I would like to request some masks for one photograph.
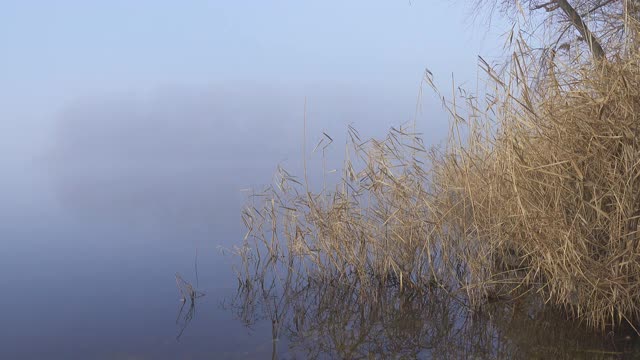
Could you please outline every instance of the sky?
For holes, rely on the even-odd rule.
[[[490,59],[499,53],[499,35],[508,28],[496,20],[489,27],[467,1],[330,1],[144,1],[4,1],[0,18],[0,162],[6,170],[0,183],[0,193],[12,194],[15,201],[26,201],[22,194],[48,176],[54,185],[90,174],[147,172],[155,175],[169,163],[180,164],[186,173],[208,161],[212,174],[237,174],[223,178],[226,184],[270,182],[267,175],[279,163],[299,156],[305,98],[311,139],[324,131],[345,134],[347,123],[365,131],[368,136],[383,136],[390,126],[413,120],[423,73],[427,67],[445,90],[450,88],[452,78],[473,90],[476,79],[478,54]],[[447,120],[437,100],[427,89],[419,120],[428,144],[436,142],[446,134]]]

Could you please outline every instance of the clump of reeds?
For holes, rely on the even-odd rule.
[[[480,111],[476,99],[469,98],[466,115],[459,115],[456,107],[449,107],[457,122],[452,140],[446,150],[433,158],[432,190],[436,200],[433,207],[438,212],[431,215],[447,226],[445,243],[459,243],[459,253],[468,269],[468,289],[473,293],[516,295],[514,292],[533,291],[543,296],[547,302],[563,306],[591,325],[603,327],[626,321],[633,325],[640,317],[640,245],[638,222],[640,218],[640,75],[640,57],[636,51],[611,62],[586,63],[573,59],[561,63],[549,56],[543,70],[527,59],[528,51],[514,54],[511,72],[498,75],[484,62],[485,69],[495,87],[488,97],[488,111]]]
[[[450,140],[443,149],[426,149],[418,135],[406,129],[392,129],[386,139],[362,141],[355,129],[349,128],[352,155],[346,160],[342,177],[335,189],[314,191],[307,183],[281,169],[274,186],[253,197],[254,204],[242,213],[249,231],[242,251],[245,267],[240,278],[242,286],[250,286],[249,267],[271,262],[306,272],[310,278],[354,282],[366,286],[393,286],[416,289],[440,288],[456,296],[464,294],[469,305],[478,305],[492,299],[509,299],[528,294],[541,297],[546,303],[561,306],[590,325],[602,328],[625,321],[633,325],[640,317],[640,146],[638,140],[640,105],[640,56],[634,50],[615,60],[590,63],[564,56],[562,62],[552,53],[547,58],[534,57],[521,39],[507,71],[498,73],[482,61],[490,86],[481,106],[479,98],[464,95],[462,104],[449,104],[453,125]]]
[[[429,195],[426,188],[427,176],[424,167],[427,153],[419,137],[402,129],[392,129],[388,137],[382,141],[372,140],[362,142],[356,129],[350,128],[349,133],[354,155],[345,162],[343,177],[335,189],[313,192],[308,185],[281,169],[278,173],[274,186],[252,197],[255,204],[246,209],[242,215],[249,231],[243,254],[257,261],[271,261],[286,257],[292,261],[302,261],[310,274],[327,278],[357,278],[362,284],[395,284],[401,287],[416,285],[433,276],[427,239],[432,228],[429,215],[430,201],[425,201]],[[256,251],[255,240],[267,251],[262,254]]]

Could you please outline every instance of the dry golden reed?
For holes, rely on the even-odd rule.
[[[485,287],[508,283],[520,289],[534,290],[548,302],[564,306],[591,325],[603,326],[638,319],[640,307],[640,244],[638,236],[638,220],[640,216],[640,149],[638,145],[640,104],[640,58],[634,54],[624,60],[598,65],[574,65],[570,77],[547,76],[533,87],[515,63],[509,83],[498,82],[493,117],[497,122],[492,128],[483,123],[469,126],[467,141],[453,143],[434,168],[433,183],[441,199],[437,207],[448,212],[439,216],[440,222],[455,225],[466,243],[473,244],[475,254],[465,257],[472,274],[481,274],[479,280]],[[455,202],[449,200],[449,193],[456,193]]]
[[[446,104],[451,114],[452,132],[445,147],[426,149],[419,135],[406,128],[392,129],[385,139],[363,141],[357,131],[350,127],[350,155],[345,161],[342,178],[335,188],[314,191],[305,179],[298,179],[281,169],[273,186],[252,197],[252,204],[242,213],[248,232],[240,252],[245,260],[240,276],[241,286],[251,284],[249,267],[275,263],[305,273],[309,279],[356,282],[362,288],[392,285],[402,289],[441,289],[475,307],[494,299],[510,300],[523,296],[535,296],[550,305],[560,307],[594,327],[602,328],[626,322],[634,326],[640,318],[640,147],[638,143],[640,104],[640,57],[635,51],[617,59],[594,64],[569,56],[533,56],[522,39],[516,40],[516,51],[504,71],[498,72],[481,60],[489,90],[480,98],[462,94]]]

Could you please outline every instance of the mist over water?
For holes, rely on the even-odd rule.
[[[323,155],[328,169],[339,169],[343,159],[348,125],[353,125],[365,137],[383,137],[389,128],[416,121],[428,145],[445,139],[447,124],[437,98],[426,91],[421,101],[417,100],[425,66],[438,75],[438,81],[448,88],[451,71],[456,71],[457,84],[474,78],[477,49],[491,47],[462,34],[467,13],[447,3],[339,2],[215,2],[167,3],[149,1],[84,3],[63,0],[53,3],[9,2],[0,15],[0,103],[0,241],[0,287],[4,289],[0,301],[5,325],[0,330],[0,358],[6,359],[259,358],[271,356],[271,323],[258,323],[249,330],[219,303],[234,297],[237,285],[232,268],[235,259],[220,252],[238,243],[246,233],[239,216],[249,191],[269,184],[278,165],[302,177],[302,160],[306,152],[310,183],[319,184],[323,179]],[[180,304],[174,276],[176,272],[207,294],[198,300],[197,313],[178,342],[175,338],[180,329],[176,319]],[[311,152],[325,133],[333,139],[331,147]],[[330,182],[342,175],[339,171],[326,175]],[[306,148],[303,153],[303,130],[306,126]],[[423,105],[416,119],[416,103]],[[198,277],[194,268],[197,253]]]
[[[614,343],[595,334],[587,334],[555,314],[538,313],[518,304],[495,311],[507,320],[473,319],[473,314],[443,298],[385,294],[378,305],[363,305],[354,291],[323,284],[304,290],[272,288],[266,294],[237,293],[238,283],[233,269],[240,261],[228,251],[241,242],[246,230],[239,216],[250,192],[271,184],[273,174],[279,164],[301,178],[305,96],[266,90],[228,92],[197,88],[158,92],[152,96],[95,96],[75,100],[56,115],[48,131],[38,136],[38,141],[11,144],[1,157],[7,173],[0,181],[0,235],[4,245],[0,267],[0,287],[8,290],[0,300],[8,326],[0,328],[0,358],[33,359],[49,358],[78,359],[271,358],[319,355],[319,359],[344,354],[345,348],[336,348],[333,342],[340,338],[357,353],[365,354],[381,346],[390,354],[403,351],[424,358],[456,353],[491,359],[497,354],[540,354],[539,347],[569,356],[588,352],[617,351],[632,346],[623,339]],[[369,94],[316,91],[307,96],[306,134],[309,180],[314,185],[322,184],[323,144],[313,151],[325,132],[334,140],[324,153],[330,180],[339,178],[348,124],[354,126],[364,137],[383,137],[390,126],[411,125],[414,119],[427,144],[435,144],[446,135],[446,117],[426,96],[424,102],[429,109],[415,118],[415,97],[400,99]],[[176,273],[204,293],[190,313],[189,302],[181,302],[175,278]],[[285,329],[304,319],[303,326],[290,334]],[[278,340],[274,342],[273,314],[277,314]],[[296,286],[307,286],[301,277]],[[358,324],[357,329],[343,324]]]
[[[0,331],[8,344],[0,353],[8,357],[37,358],[49,353],[58,358],[113,358],[119,354],[153,354],[153,358],[186,353],[226,350],[231,354],[248,347],[258,349],[269,335],[249,337],[243,326],[219,305],[233,296],[237,284],[231,266],[237,260],[220,252],[239,244],[245,232],[239,215],[248,193],[240,190],[269,185],[278,164],[301,176],[305,96],[253,91],[237,93],[201,90],[167,92],[145,97],[91,97],[74,101],[58,113],[44,141],[14,147],[17,151],[3,154],[8,175],[3,177],[0,234],[5,241],[0,271],[14,275],[1,278],[0,285],[11,293],[0,301],[0,306],[11,310],[7,321],[13,325]],[[324,155],[331,164],[339,166],[344,155],[344,141],[348,124],[363,125],[364,133],[383,135],[389,124],[401,124],[411,120],[415,99],[394,103],[372,97],[334,93],[307,97],[307,149],[311,176],[321,176],[321,153],[310,153],[324,131],[336,140]],[[177,343],[174,337],[178,329],[175,322],[179,304],[174,275],[177,271],[195,285],[194,259],[198,255],[198,287],[208,295],[198,301],[200,314]],[[406,114],[405,118],[391,118],[391,113]],[[214,346],[202,347],[214,339]]]

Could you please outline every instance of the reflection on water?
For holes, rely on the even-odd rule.
[[[195,301],[182,301],[178,314],[176,318],[176,324],[179,328],[178,334],[176,336],[176,341],[179,342],[184,332],[192,320],[195,314]],[[186,307],[188,302],[188,308],[185,310],[185,305]]]
[[[175,340],[179,341],[187,327],[192,320],[195,314],[195,309],[196,299],[205,295],[204,293],[197,290],[188,282],[182,278],[180,274],[176,273],[175,277],[176,279],[176,284],[181,296],[181,305],[176,320],[176,324],[180,328]],[[185,309],[187,305],[189,306]]]
[[[348,277],[338,278],[310,274],[293,267],[293,263],[277,264],[272,260],[261,259],[265,266],[257,265],[250,276],[242,280],[230,309],[245,326],[250,327],[261,321],[271,322],[272,336],[272,358],[341,358],[345,359],[386,358],[525,359],[585,358],[593,359],[635,358],[640,355],[637,335],[591,333],[576,322],[566,318],[560,310],[549,309],[529,298],[522,298],[509,302],[486,303],[481,309],[470,309],[465,302],[445,288],[435,285],[425,290],[405,289],[401,292],[397,286],[362,286]]]

